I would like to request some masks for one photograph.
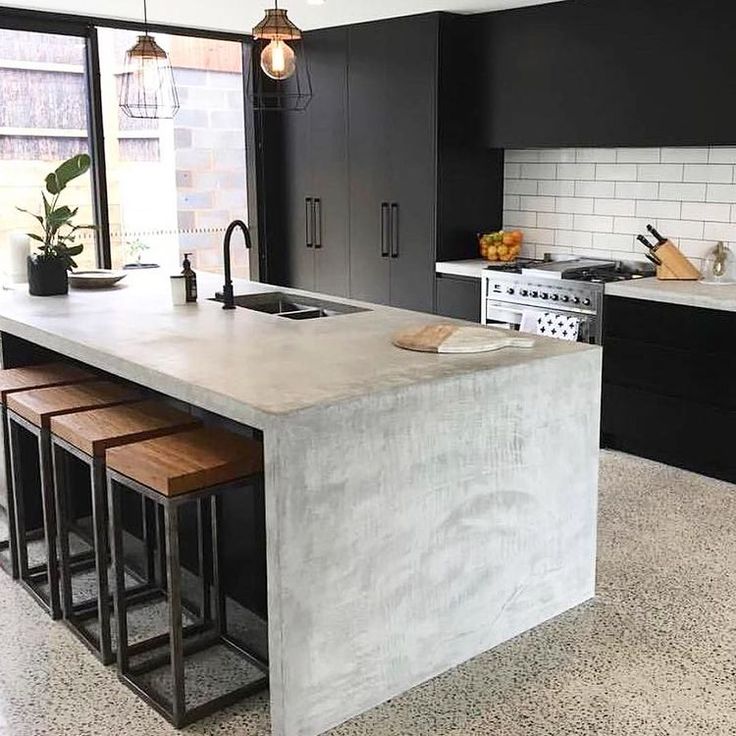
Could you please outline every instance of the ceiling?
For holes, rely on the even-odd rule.
[[[294,23],[305,29],[317,28],[440,10],[461,13],[477,13],[561,1],[557,0],[326,0],[320,5],[311,4],[314,0],[281,0],[281,6],[287,8]],[[271,0],[178,0],[175,4],[169,0],[148,0],[149,17],[152,21],[177,25],[238,32],[250,30],[262,17],[264,8],[274,5]],[[96,0],[4,0],[3,5],[15,7],[123,19],[141,19],[143,0],[105,0],[104,4]]]

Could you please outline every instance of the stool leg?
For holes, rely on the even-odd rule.
[[[6,406],[2,405],[0,412],[2,425],[6,487],[6,512],[8,528],[8,537],[7,546],[10,562],[10,566],[8,571],[13,579],[18,579],[18,556],[15,521],[14,485],[10,453],[10,445]]]
[[[108,526],[106,494],[105,466],[102,459],[95,457],[92,462],[91,476],[92,488],[92,509],[94,529],[94,546],[97,582],[98,613],[100,632],[99,643],[102,662],[106,665],[113,661],[111,638],[111,617],[107,566],[108,554],[108,537],[107,530]],[[121,592],[124,598],[124,586]]]
[[[55,490],[60,581],[63,618],[70,619],[73,615],[73,602],[71,574],[71,561],[68,518],[69,513],[68,500],[69,486],[67,482],[67,459],[64,450],[56,444],[52,442],[54,476],[55,480]]]
[[[21,466],[21,450],[19,428],[15,422],[8,418],[7,427],[10,437],[11,461],[15,515],[16,545],[18,564],[17,568],[19,577],[24,580],[28,578],[29,573],[28,564],[28,552],[25,516],[25,506],[23,492],[23,482]]]
[[[211,580],[209,560],[207,558],[207,504],[206,499],[200,499],[197,503],[198,559],[199,571],[202,584],[202,601],[200,614],[202,623],[206,625],[211,622]]]
[[[226,602],[222,580],[221,547],[220,533],[222,509],[222,501],[218,495],[213,495],[210,500],[211,508],[211,530],[212,552],[213,587],[215,599],[215,629],[218,636],[223,636],[227,631],[227,625]]]
[[[61,617],[61,613],[59,589],[59,576],[56,537],[55,503],[53,489],[53,480],[51,442],[51,438],[49,430],[42,428],[38,439],[41,475],[41,482],[43,517],[46,546],[47,568],[47,577],[49,589],[49,607],[52,618],[57,619]]]
[[[155,509],[158,549],[158,561],[159,569],[158,574],[160,587],[165,593],[167,590],[167,569],[166,546],[166,536],[164,516],[164,509],[156,504]]]
[[[179,508],[176,504],[166,503],[164,509],[168,588],[170,650],[172,682],[172,711],[174,725],[178,728],[183,727],[186,710],[183,640],[181,574],[179,540]]]
[[[117,483],[108,476],[107,480],[108,494],[108,504],[110,519],[109,528],[114,576],[113,592],[114,596],[114,607],[117,626],[117,658],[119,674],[127,676],[129,669],[128,644],[127,607],[125,592],[124,558],[122,528],[122,515],[121,492]]]

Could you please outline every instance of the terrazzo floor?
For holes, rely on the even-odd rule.
[[[505,644],[331,731],[330,736],[691,736],[736,735],[736,487],[665,466],[606,451],[601,459],[598,595],[595,600]],[[177,733],[118,682],[113,670],[101,667],[62,625],[52,623],[20,588],[0,573],[0,736],[166,736]],[[261,694],[185,730],[203,736],[266,736],[269,732],[267,694]]]

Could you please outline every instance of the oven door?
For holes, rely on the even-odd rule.
[[[598,321],[595,315],[566,310],[557,309],[541,310],[531,307],[525,308],[521,305],[490,299],[486,299],[483,314],[483,324],[499,328],[514,330],[519,330],[522,323],[523,316],[525,311],[540,312],[547,311],[577,317],[580,321],[578,341],[593,344],[598,344],[601,338],[598,328]]]

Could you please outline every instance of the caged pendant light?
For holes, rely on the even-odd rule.
[[[173,70],[167,54],[148,32],[147,11],[147,0],[143,0],[144,12],[144,34],[139,36],[137,42],[127,51],[120,95],[120,106],[127,115],[133,118],[160,119],[173,118],[179,110],[179,101],[174,79]]]
[[[301,30],[288,19],[286,10],[279,9],[277,0],[273,9],[266,10],[265,18],[252,30],[252,52],[246,86],[248,96],[255,110],[290,111],[306,110],[312,97],[311,80]]]

